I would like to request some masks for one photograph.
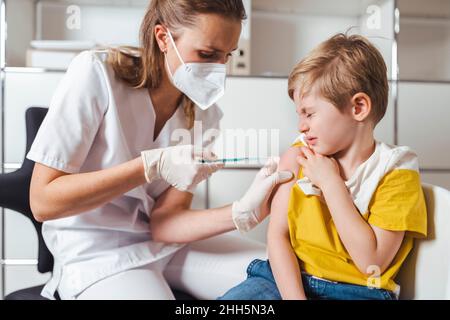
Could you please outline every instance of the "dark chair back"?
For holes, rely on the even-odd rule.
[[[44,241],[41,233],[42,223],[35,220],[31,211],[30,206],[29,195],[31,178],[34,166],[34,162],[25,158],[20,169],[14,172],[0,175],[0,207],[7,208],[20,213],[30,219],[36,229],[38,237],[38,272],[45,273],[53,270],[53,258]],[[40,107],[32,107],[26,110],[26,133],[27,137],[26,146],[26,153],[28,153],[35,138],[39,128],[47,113],[48,109]]]

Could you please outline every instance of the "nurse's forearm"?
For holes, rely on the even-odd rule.
[[[152,212],[151,219],[151,230],[153,240],[160,242],[173,243],[187,243],[204,239],[234,230],[236,228],[233,222],[231,212],[231,205],[219,208],[203,210],[181,209],[176,211],[168,212],[156,209]]]
[[[141,158],[136,159],[109,169],[94,172],[77,174],[62,174],[59,171],[37,164],[33,173],[30,191],[30,202],[31,208],[35,217],[38,221],[44,221],[73,216],[101,206],[119,196],[145,183],[145,178],[143,164]]]

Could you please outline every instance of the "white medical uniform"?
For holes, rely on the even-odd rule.
[[[85,51],[74,59],[56,91],[51,102],[48,113],[27,156],[30,160],[67,173],[79,173],[95,171],[113,167],[139,157],[140,151],[177,145],[178,141],[171,141],[171,134],[177,129],[187,127],[186,117],[181,106],[167,122],[157,138],[153,141],[156,118],[151,99],[147,89],[133,89],[116,77],[110,65],[106,63],[107,52],[102,51]],[[54,270],[51,278],[42,291],[44,297],[53,298],[56,289],[66,299],[74,298],[94,283],[124,271],[153,263],[169,257],[183,247],[151,241],[149,222],[155,199],[170,186],[162,180],[136,188],[100,207],[75,216],[44,222],[42,232],[46,243],[55,259]],[[201,121],[204,130],[218,128],[222,113],[216,105],[204,111],[196,107],[196,121]]]

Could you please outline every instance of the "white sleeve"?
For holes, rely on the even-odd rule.
[[[77,173],[85,161],[107,109],[109,98],[108,88],[105,79],[106,75],[101,61],[90,51],[85,51],[74,58],[52,98],[48,112],[42,124],[27,156],[28,159],[68,173]]]

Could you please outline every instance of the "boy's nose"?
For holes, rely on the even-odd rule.
[[[309,129],[309,127],[305,121],[301,121],[299,124],[299,131],[302,133],[306,133]]]

